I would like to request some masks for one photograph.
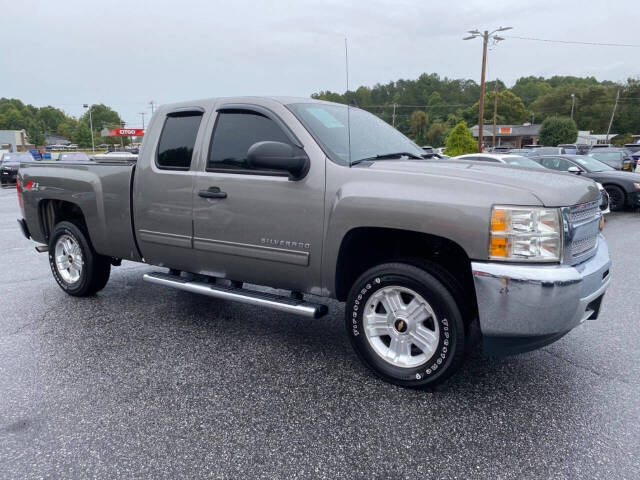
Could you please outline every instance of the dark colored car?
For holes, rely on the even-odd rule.
[[[0,178],[1,184],[16,183],[16,179],[21,161],[32,161],[34,160],[31,154],[27,153],[4,153],[0,160]]]
[[[564,149],[564,153],[574,155],[583,155],[587,154],[590,150],[590,146],[587,144],[561,144],[557,147]]]
[[[624,145],[624,148],[628,150],[634,154],[640,152],[640,143],[629,143]]]
[[[591,151],[588,155],[603,163],[604,163],[617,170],[633,171],[633,159],[625,149],[617,148],[598,148]]]
[[[61,153],[58,158],[58,161],[75,162],[84,162],[91,161],[87,154],[80,152],[76,153],[75,151],[71,153]]]
[[[553,170],[573,173],[586,176],[603,185],[609,196],[609,206],[612,211],[622,210],[626,206],[633,207],[640,206],[640,173],[628,173],[617,170],[591,156],[569,155],[559,155],[557,156],[548,156],[532,157],[538,162],[545,167]]]

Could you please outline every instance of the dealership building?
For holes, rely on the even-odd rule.
[[[540,128],[540,124],[527,124],[518,125],[496,125],[495,132],[496,142],[496,146],[503,146],[513,148],[521,148],[525,145],[534,145],[538,143],[538,137]],[[483,143],[488,146],[493,144],[494,128],[493,124],[483,125]],[[476,125],[471,128],[472,135],[477,139],[479,127]]]

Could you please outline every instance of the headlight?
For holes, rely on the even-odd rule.
[[[562,242],[560,214],[559,209],[552,208],[528,207],[495,206],[492,210],[489,252],[489,258],[495,260],[512,261],[555,262],[561,260],[562,248]]]
[[[635,188],[635,189],[639,189],[640,191],[640,183],[635,183],[633,184]]]

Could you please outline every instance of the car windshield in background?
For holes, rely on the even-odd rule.
[[[507,164],[515,166],[527,167],[530,168],[543,169],[545,168],[535,161],[529,158],[522,156],[514,156],[510,157],[503,157],[503,159]]]
[[[396,152],[405,152],[412,155],[421,156],[426,152],[401,133],[376,116],[358,108],[339,105],[333,105],[317,103],[288,104],[289,108],[323,147],[330,158],[339,164],[346,165],[367,158],[382,156]],[[346,128],[349,123],[350,129]]]
[[[622,158],[622,153],[618,152],[596,152],[589,153],[589,156],[606,163],[613,162],[619,162]]]
[[[34,160],[33,156],[28,153],[5,153],[2,157],[2,163],[16,163],[26,161],[30,161]]]
[[[88,156],[84,153],[61,153],[59,157],[58,158],[59,161],[66,161],[83,162],[88,161],[90,160]]]
[[[576,156],[573,160],[589,172],[615,171],[615,169],[591,156]]]

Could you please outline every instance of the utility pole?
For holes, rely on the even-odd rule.
[[[395,129],[396,110],[396,105],[394,102],[393,106],[392,121],[392,125]]]
[[[151,113],[153,116],[154,112],[154,102],[152,99],[149,103],[151,108]]]
[[[497,117],[497,101],[498,97],[497,84],[497,80],[496,78],[494,89],[494,102],[493,123],[493,146],[495,149],[496,143],[496,139]]]
[[[478,136],[478,151],[482,153],[483,137],[484,115],[484,106],[485,84],[486,65],[486,61],[488,41],[489,35],[486,29],[483,34],[483,54],[482,58],[481,81],[481,88],[479,105]]]
[[[481,75],[479,108],[478,123],[478,149],[481,153],[483,142],[484,110],[485,78],[486,72],[487,49],[490,38],[496,43],[505,39],[497,35],[495,33],[512,29],[514,27],[501,27],[490,32],[486,30],[482,33],[478,29],[467,32],[471,35],[462,40],[469,40],[480,36],[483,40],[483,50]]]
[[[609,143],[609,137],[617,106],[619,99],[620,90],[618,88],[615,101],[610,120],[607,132],[606,141],[606,143]]]
[[[575,103],[575,95],[573,92],[571,95],[572,99],[571,114],[570,118],[573,120],[574,111]]]
[[[145,125],[144,119],[145,113],[146,112],[139,112],[140,116],[141,114],[142,122],[142,128],[144,131]]]

